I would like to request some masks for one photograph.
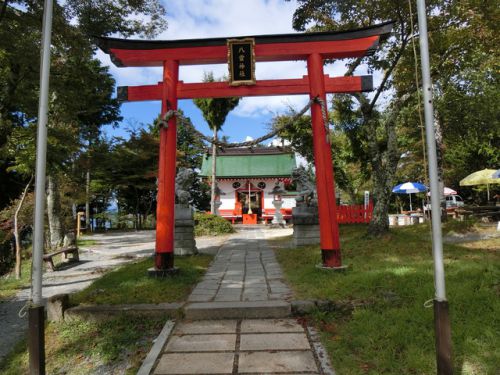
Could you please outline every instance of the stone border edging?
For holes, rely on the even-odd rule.
[[[314,328],[308,325],[306,328],[309,340],[312,346],[313,351],[319,364],[320,369],[320,373],[326,375],[337,375],[332,367],[328,354],[326,350],[322,344],[318,332]]]
[[[160,303],[158,304],[140,304],[118,305],[100,305],[84,306],[80,305],[75,307],[71,307],[64,311],[64,320],[71,320],[77,318],[84,318],[90,320],[101,320],[113,317],[124,313],[142,315],[168,315],[173,318],[179,318],[183,316],[183,303]]]
[[[162,330],[158,336],[154,341],[153,345],[142,364],[137,373],[137,375],[149,375],[151,372],[159,357],[164,346],[171,334],[175,325],[174,321],[168,320]]]

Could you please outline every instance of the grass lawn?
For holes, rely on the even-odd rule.
[[[127,304],[173,302],[185,300],[193,287],[202,278],[213,256],[200,254],[195,256],[175,256],[175,266],[179,268],[179,273],[173,277],[161,278],[152,278],[147,275],[147,269],[153,267],[153,259],[149,258],[128,264],[106,274],[97,280],[84,290],[70,296],[70,303],[74,305],[79,304]]]
[[[319,246],[307,246],[296,249],[282,249],[277,252],[278,258],[297,299],[321,299],[335,302],[330,309],[317,310],[307,317],[321,330],[323,342],[330,355],[333,366],[339,374],[436,374],[435,359],[433,309],[424,307],[425,302],[432,299],[434,295],[432,250],[430,240],[430,229],[426,224],[393,229],[390,234],[378,240],[366,237],[366,226],[340,226],[343,262],[350,266],[346,273],[334,273],[314,268],[321,258]],[[444,245],[447,294],[450,308],[455,374],[497,374],[500,369],[500,352],[497,347],[500,339],[500,240],[496,239],[496,247],[489,242],[484,248],[468,248],[456,245]]]
[[[80,247],[92,246],[97,244],[97,241],[93,239],[89,238],[84,239],[80,238],[78,238],[77,241],[77,246]]]
[[[152,345],[152,340],[158,335],[167,319],[137,316],[133,317],[121,316],[106,321],[97,323],[80,320],[71,322],[53,323],[46,324],[45,335],[46,367],[46,374],[135,374]],[[0,373],[4,375],[12,375],[29,374],[28,363],[28,356],[25,340],[16,346],[13,351],[0,365]]]
[[[30,287],[31,277],[31,259],[23,260],[21,266],[21,277],[18,281],[15,277],[14,270],[7,274],[0,276],[0,302],[3,300],[7,300],[12,297],[16,295],[21,289]]]

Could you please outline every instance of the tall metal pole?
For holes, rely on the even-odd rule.
[[[44,327],[44,310],[42,298],[42,265],[44,245],[44,222],[45,200],[46,161],[47,139],[48,101],[49,92],[50,56],[53,4],[53,0],[45,0],[43,22],[40,73],[40,91],[38,117],[37,152],[36,157],[35,202],[32,268],[32,304],[29,309],[29,342],[30,374],[35,375],[45,374]]]
[[[445,375],[453,373],[451,354],[451,334],[448,305],[446,298],[441,222],[440,209],[440,199],[436,148],[433,117],[432,86],[430,71],[429,50],[425,0],[417,0],[418,20],[419,24],[421,61],[424,106],[426,139],[428,154],[428,162],[431,197],[431,209],[432,229],[432,243],[434,263],[435,292],[434,305],[435,332],[436,338],[437,373]]]

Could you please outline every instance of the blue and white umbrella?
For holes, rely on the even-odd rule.
[[[428,188],[424,185],[419,183],[413,182],[407,182],[395,186],[392,190],[393,193],[400,194],[409,194],[410,196],[410,211],[412,211],[412,207],[411,194],[414,193],[425,192]]]

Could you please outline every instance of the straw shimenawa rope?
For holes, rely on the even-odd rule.
[[[195,128],[190,121],[184,121],[183,125],[189,128],[189,130],[205,141],[211,144],[215,144],[217,147],[224,148],[251,147],[258,145],[258,144],[275,136],[281,131],[290,127],[297,122],[300,117],[304,115],[306,111],[310,109],[312,105],[316,103],[321,105],[322,116],[325,124],[326,135],[328,140],[328,124],[326,112],[326,106],[323,100],[318,97],[309,100],[309,101],[303,109],[297,113],[287,122],[278,126],[268,133],[260,137],[250,141],[232,143],[228,143],[205,135]],[[188,120],[179,111],[173,110],[169,110],[159,119],[155,122],[161,127],[168,127],[168,121],[173,117],[179,118],[184,120]]]

